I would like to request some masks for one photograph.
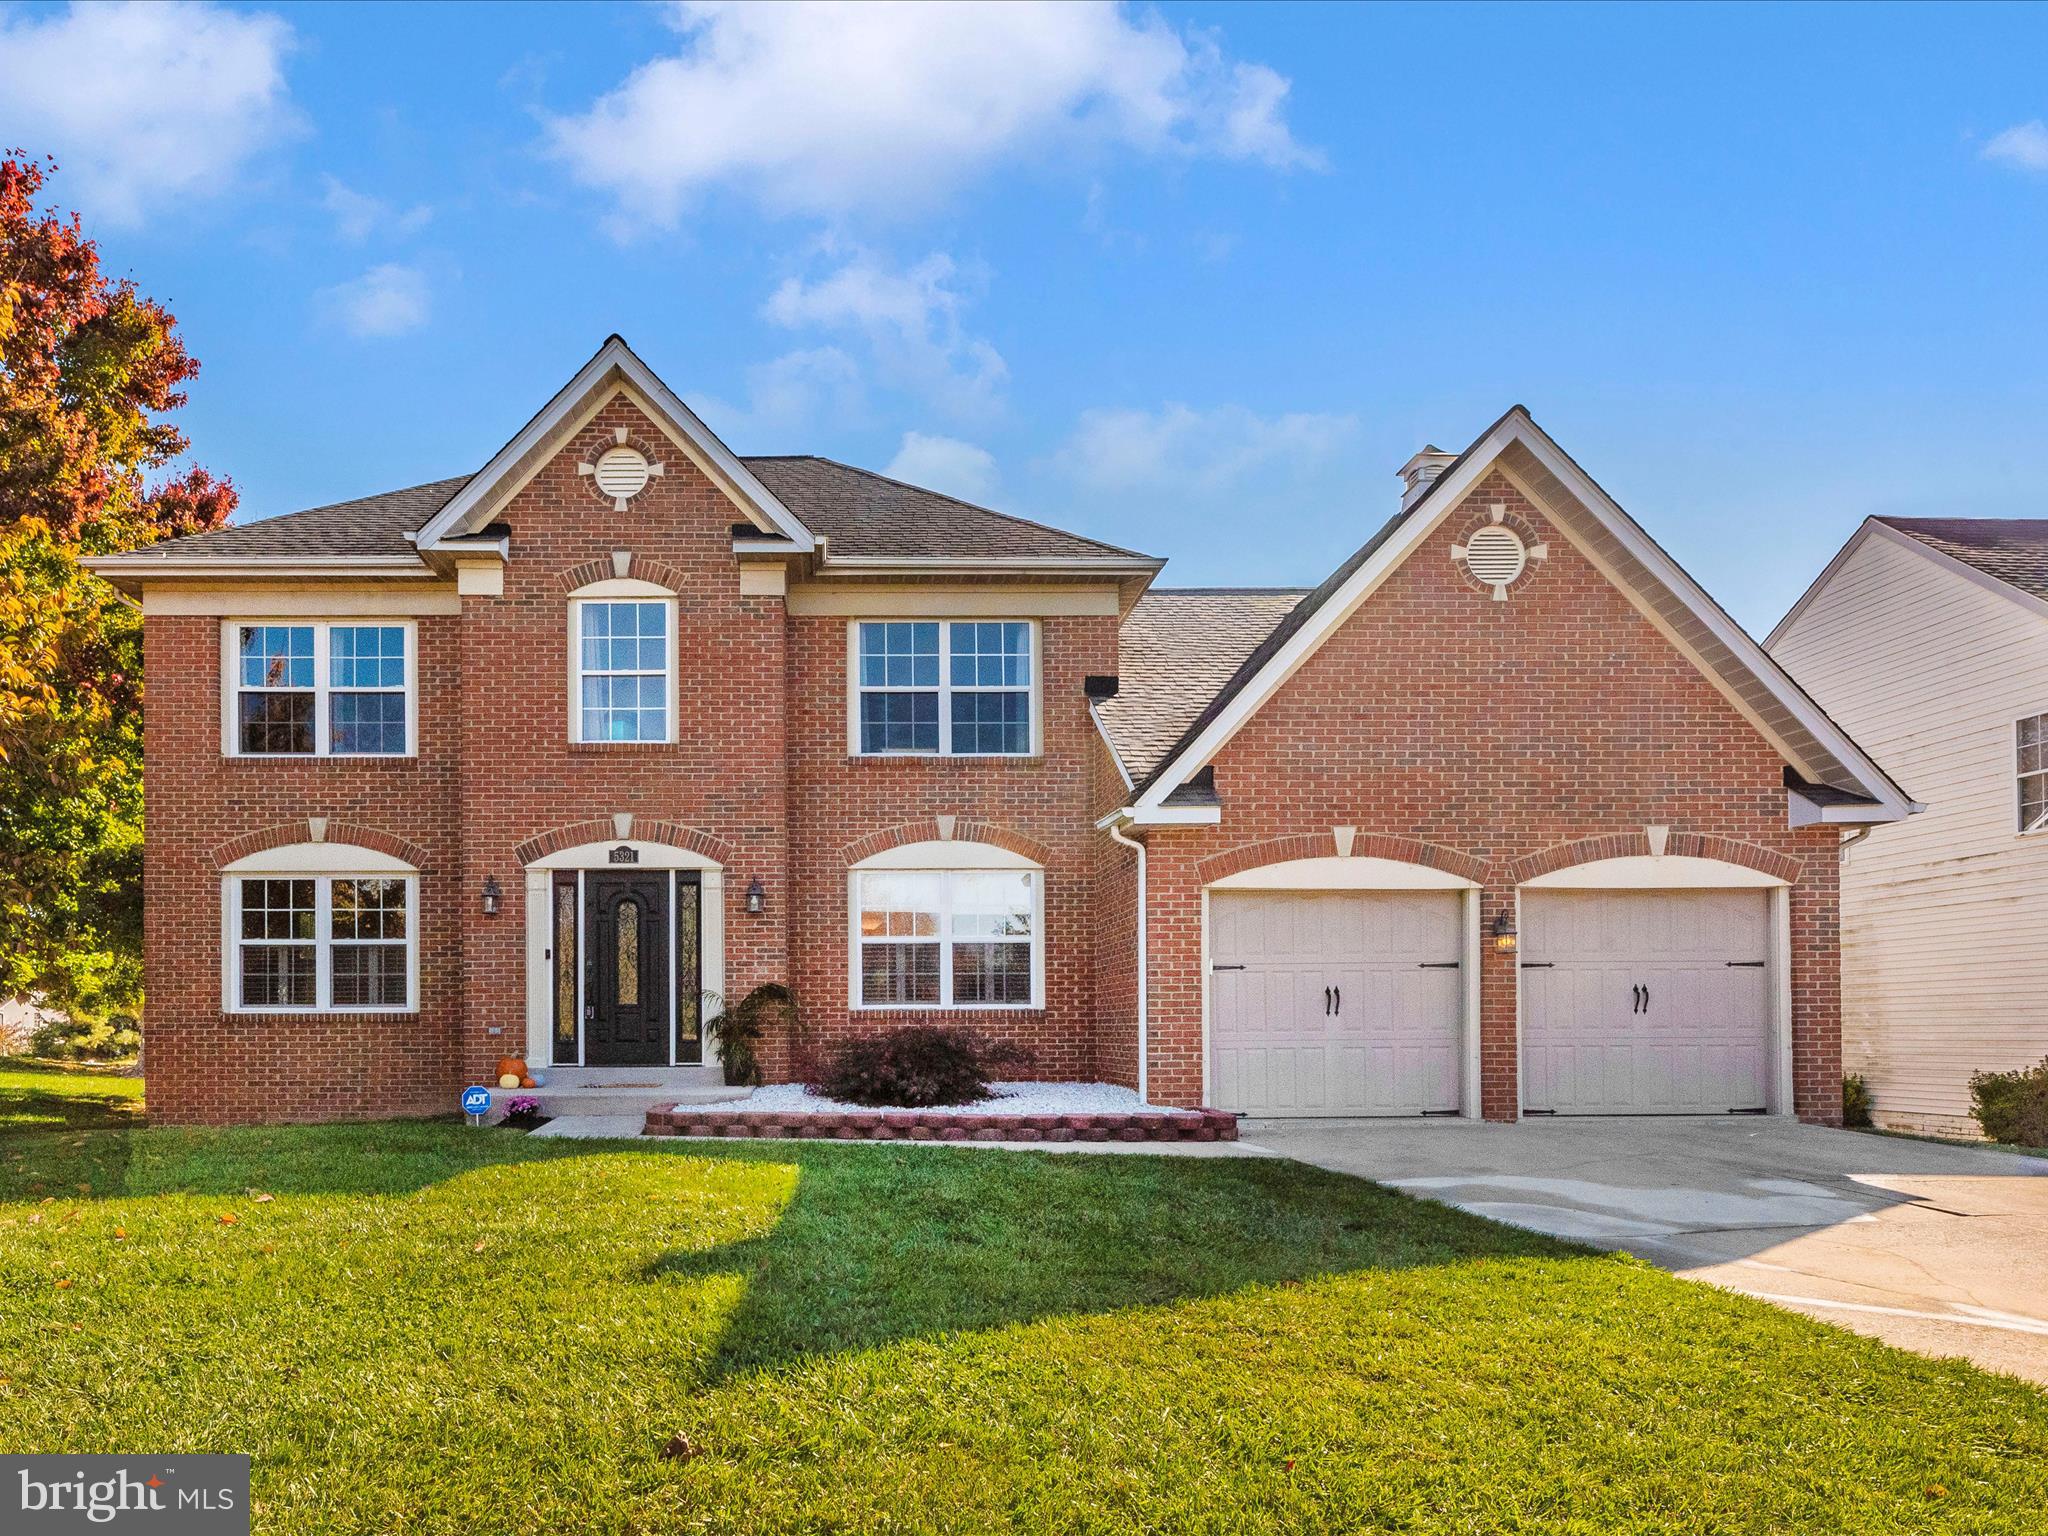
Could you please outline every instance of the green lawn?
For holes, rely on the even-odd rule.
[[[0,1138],[22,1131],[72,1127],[81,1129],[108,1128],[138,1121],[142,1107],[143,1080],[111,1069],[0,1056]]]
[[[0,1130],[0,1418],[9,1450],[242,1450],[255,1454],[259,1532],[1105,1531],[2015,1532],[2048,1504],[2048,1395],[1960,1364],[1931,1362],[1742,1298],[1287,1162],[1001,1153],[949,1148],[550,1142],[445,1123],[222,1132]],[[660,1455],[678,1434],[696,1454]]]

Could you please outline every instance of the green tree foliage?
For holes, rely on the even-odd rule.
[[[232,485],[197,468],[171,469],[190,444],[163,416],[185,403],[180,387],[197,372],[167,309],[101,272],[98,250],[77,220],[37,206],[50,166],[13,152],[0,160],[0,993],[36,993],[97,1033],[140,1014],[141,642],[139,617],[108,586],[78,565],[79,556],[119,552],[224,523],[236,504]]]

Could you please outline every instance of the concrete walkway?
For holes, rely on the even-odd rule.
[[[1536,1120],[1505,1126],[1457,1120],[1245,1121],[1243,1139],[1327,1169],[1362,1176],[1495,1219],[1643,1257],[1680,1274],[1735,1289],[1928,1355],[1958,1356],[2048,1385],[2048,1176],[2048,1162],[1988,1149],[1949,1146],[1744,1117]]]

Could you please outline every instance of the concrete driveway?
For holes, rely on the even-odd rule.
[[[1365,1177],[1487,1217],[1637,1255],[1682,1275],[1741,1291],[1925,1354],[1958,1357],[2048,1384],[2048,1160],[1745,1117],[1533,1120],[1510,1126],[1455,1120],[1245,1121],[1243,1140],[1324,1168]]]

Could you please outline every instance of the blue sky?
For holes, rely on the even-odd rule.
[[[185,416],[200,461],[235,478],[254,516],[473,470],[615,329],[742,452],[822,452],[1169,557],[1173,584],[1315,582],[1394,508],[1397,466],[1426,440],[1457,449],[1519,400],[1754,632],[1767,629],[1864,514],[2048,515],[2048,313],[2048,12],[2032,8],[1239,7],[908,9],[301,6],[0,7],[0,141],[60,159],[54,195],[82,210],[111,267],[173,305],[203,369]]]

